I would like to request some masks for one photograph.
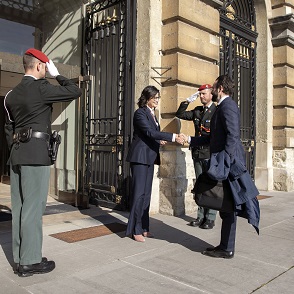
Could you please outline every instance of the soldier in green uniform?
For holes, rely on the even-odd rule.
[[[13,256],[15,264],[14,272],[20,276],[28,276],[52,271],[55,267],[55,263],[42,256],[42,216],[45,210],[49,186],[50,168],[52,160],[48,151],[52,138],[51,123],[52,103],[70,101],[77,98],[81,95],[81,91],[74,82],[60,75],[55,65],[45,54],[38,50],[31,48],[24,53],[23,60],[25,74],[21,82],[5,96],[4,105],[6,112],[6,119],[5,130],[8,143],[11,150],[9,159],[10,169],[12,215],[12,238]],[[46,71],[57,80],[60,85],[56,86],[50,84],[45,78]]]
[[[197,93],[196,93],[181,103],[176,113],[177,117],[184,120],[189,120],[194,122],[195,132],[195,137],[204,136],[208,136],[210,133],[210,121],[216,109],[215,105],[212,101],[211,85],[205,84],[200,86]],[[210,157],[210,153],[209,146],[199,146],[191,149],[195,172],[197,180],[199,175],[203,172],[207,170],[208,166],[208,160]],[[196,219],[190,222],[190,226],[198,226],[203,229],[212,229],[215,224],[215,220],[217,211],[210,209],[206,209],[202,207],[198,207],[198,211]],[[202,106],[198,106],[193,109],[194,110],[186,111],[189,104],[190,103],[197,99],[199,94]]]

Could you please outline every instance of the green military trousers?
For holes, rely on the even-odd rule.
[[[23,265],[28,265],[41,262],[42,256],[42,244],[43,240],[42,223],[42,216],[45,210],[46,206],[49,185],[50,171],[50,166],[37,166],[15,165],[10,167],[11,202],[12,218],[12,245],[14,262]]]
[[[197,218],[202,219],[213,221],[215,221],[217,212],[216,210],[205,208],[198,206]],[[209,167],[208,164],[208,160],[206,159],[201,159],[195,160],[196,159],[193,160],[196,178],[197,179],[202,172],[207,171]]]

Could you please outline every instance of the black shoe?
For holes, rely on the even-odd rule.
[[[55,268],[55,262],[53,261],[46,261],[40,263],[29,265],[19,265],[18,275],[21,277],[25,277],[30,276],[34,274],[42,274],[50,272]]]
[[[206,251],[210,251],[219,250],[220,249],[219,246],[219,245],[215,247],[212,247],[206,248]]]
[[[13,269],[14,274],[18,274],[19,268],[19,263],[15,263]],[[41,263],[42,262],[46,262],[47,260],[47,258],[46,257],[42,257]]]
[[[219,248],[219,246],[216,247],[208,248],[204,251],[201,253],[204,255],[217,258],[221,258],[230,259],[234,257],[234,252],[232,251],[226,251]]]
[[[199,226],[201,229],[211,229],[215,226],[215,222],[211,220],[207,220]]]
[[[198,218],[194,220],[189,223],[190,226],[196,227],[201,225],[203,221],[203,219]]]

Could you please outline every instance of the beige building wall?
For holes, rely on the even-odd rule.
[[[294,190],[294,127],[294,110],[293,106],[294,82],[294,47],[293,43],[294,31],[293,13],[294,1],[278,0],[272,2],[272,15],[268,17],[272,34],[273,56],[273,134],[273,187],[275,190],[290,191]]]
[[[270,0],[258,0],[255,2],[256,16],[256,27],[258,35],[257,42],[256,65],[256,139],[256,143],[255,182],[259,190],[273,190],[273,162],[272,158],[273,154],[273,75],[273,49],[271,37],[271,32],[268,21],[272,14],[272,10]]]
[[[218,75],[218,69],[219,41],[218,37],[219,25],[219,14],[215,7],[220,1],[180,0],[146,0],[137,2],[137,27],[135,75],[136,79],[135,86],[136,100],[146,85],[153,84],[161,90],[161,99],[158,112],[162,131],[178,133],[180,131],[191,135],[195,134],[192,122],[182,122],[174,116],[181,101],[197,91],[198,86],[204,83],[212,83]],[[161,148],[161,167],[155,169],[151,205],[151,212],[159,212],[172,215],[178,215],[195,211],[196,207],[191,191],[195,177],[192,159],[188,146],[184,147],[170,143]],[[196,103],[190,107],[196,107]]]
[[[160,86],[152,77],[155,73],[151,67],[161,67],[161,19],[160,17],[162,10],[161,0],[146,0],[144,1],[137,1],[137,31],[136,41],[135,82],[134,112],[137,107],[137,102],[143,89],[148,85],[152,85],[161,90]],[[160,180],[158,176],[159,172],[159,168],[155,164],[152,192],[152,198],[150,206],[150,214],[159,212],[159,202],[160,193],[159,188]],[[161,117],[157,111],[157,118]]]
[[[222,5],[222,1],[188,0],[151,0],[149,1],[138,1],[138,19],[143,19],[141,14],[147,16],[147,10],[151,17],[153,11],[162,11],[161,25],[157,20],[152,19],[154,27],[150,35],[151,24],[147,25],[148,17],[142,26],[138,21],[137,38],[136,79],[136,92],[138,97],[140,91],[147,83],[154,84],[152,66],[161,66],[162,70],[170,68],[164,75],[170,80],[162,79],[161,95],[162,97],[159,109],[161,126],[163,131],[175,132],[180,131],[190,135],[194,135],[194,128],[192,123],[178,120],[174,116],[180,102],[195,92],[198,86],[204,83],[212,83],[219,74],[219,69],[217,65],[219,58],[219,40],[218,36],[220,24],[218,8]],[[261,190],[283,190],[288,191],[294,189],[293,172],[293,134],[294,115],[292,98],[293,92],[293,49],[290,45],[293,3],[288,1],[255,0],[254,3],[256,11],[256,25],[258,34],[257,45],[256,74],[256,151],[255,180],[257,187]],[[195,176],[190,152],[187,147],[175,146],[170,144],[162,148],[161,154],[162,162],[158,172],[155,176],[152,199],[153,207],[163,213],[177,215],[195,211],[195,205],[190,192],[193,186]],[[288,14],[288,25],[281,30],[281,16],[286,18]],[[162,54],[159,65],[153,63],[155,55],[158,61],[158,51]],[[161,26],[161,45],[159,41],[160,33],[157,26]],[[275,27],[271,22],[278,22]],[[157,204],[159,194],[159,207]],[[197,103],[190,107],[196,107]]]
[[[215,7],[217,1],[162,0],[162,20],[163,24],[162,31],[162,50],[163,54],[162,59],[162,67],[172,67],[168,73],[172,78],[165,83],[162,89],[162,96],[165,97],[161,104],[162,118],[161,124],[164,131],[171,131],[178,127],[184,134],[194,135],[194,127],[192,122],[182,121],[174,117],[180,103],[192,94],[196,92],[198,87],[205,83],[213,83],[218,74],[218,66],[216,65],[219,57],[219,40],[218,36],[219,28],[219,14]],[[191,191],[193,187],[195,179],[194,169],[190,151],[187,146],[179,147],[172,151],[169,146],[164,149],[162,164],[160,168],[161,185],[160,183],[160,212],[174,215],[195,212],[196,208]],[[195,102],[189,106],[189,110],[193,108],[200,102]]]

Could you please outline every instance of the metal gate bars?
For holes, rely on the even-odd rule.
[[[84,150],[84,171],[83,184],[84,190],[88,195],[91,203],[118,209],[125,209],[127,203],[126,199],[128,188],[127,181],[129,174],[129,168],[125,166],[123,160],[128,141],[130,129],[130,116],[125,107],[131,103],[127,101],[132,95],[132,74],[130,65],[132,58],[132,37],[130,5],[132,1],[120,0],[109,0],[107,1],[97,1],[87,6],[85,29],[86,34],[85,43],[85,75],[89,77],[86,87],[85,107]]]
[[[257,37],[255,21],[255,13],[253,0],[225,0],[223,6],[220,10],[220,18],[221,22],[220,33],[220,74],[228,74],[235,81],[235,89],[233,98],[237,103],[241,113],[241,138],[246,154],[246,162],[247,168],[253,178],[254,177],[255,155],[255,114],[256,80],[256,41]]]

